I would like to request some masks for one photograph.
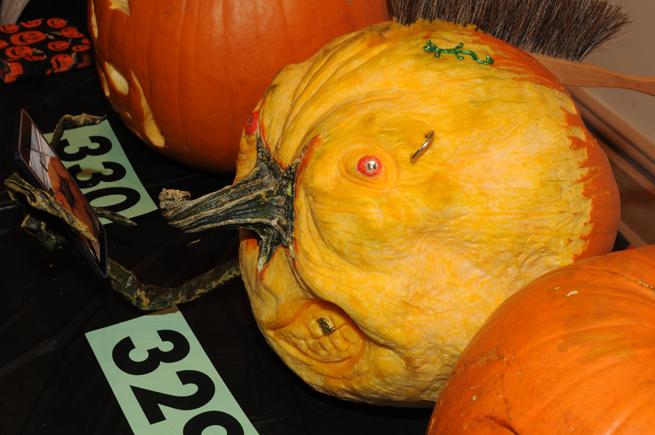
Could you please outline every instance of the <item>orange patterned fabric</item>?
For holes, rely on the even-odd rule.
[[[90,65],[94,59],[89,38],[66,20],[61,18],[51,18],[49,19],[38,19],[0,26],[0,78],[6,83],[12,82],[18,79],[40,75],[61,72]]]

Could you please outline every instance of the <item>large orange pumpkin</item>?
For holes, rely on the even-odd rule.
[[[240,267],[255,317],[265,337],[290,368],[317,389],[345,399],[408,406],[432,406],[459,355],[490,313],[507,297],[543,273],[585,257],[610,252],[619,220],[618,192],[607,159],[586,129],[564,86],[528,54],[470,27],[438,22],[406,26],[386,22],[337,38],[304,63],[286,66],[273,81],[245,127],[235,185],[191,202],[180,193],[163,195],[165,214],[179,228],[195,232],[215,226],[244,228],[240,248]],[[435,57],[434,46],[448,50]]]
[[[332,38],[389,18],[385,0],[322,1],[296,0],[270,1],[248,0],[138,0],[89,0],[89,25],[96,53],[96,61],[104,90],[112,105],[127,125],[150,146],[168,156],[194,167],[209,171],[234,172],[242,125],[278,70],[286,64],[305,60]]]
[[[655,245],[586,259],[542,276],[512,296],[495,311],[472,340],[455,367],[438,401],[428,431],[428,435],[555,434],[603,435],[645,435],[653,433],[655,417],[655,369]]]

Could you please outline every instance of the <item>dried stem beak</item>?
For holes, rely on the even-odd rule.
[[[276,248],[282,246],[289,247],[293,241],[294,208],[296,172],[301,156],[284,171],[275,161],[263,140],[258,136],[257,145],[257,163],[251,172],[237,183],[192,201],[188,192],[164,189],[159,196],[163,216],[175,227],[187,232],[197,232],[216,227],[252,229],[261,237],[260,255],[257,268],[261,271],[272,256]]]

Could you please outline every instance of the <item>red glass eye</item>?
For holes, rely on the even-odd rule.
[[[259,113],[259,111],[254,111],[251,115],[246,124],[245,129],[246,134],[251,135],[255,133],[258,129]]]
[[[370,176],[374,176],[378,174],[382,171],[382,164],[381,160],[377,157],[373,156],[364,156],[358,161],[356,169],[360,173],[364,175]]]

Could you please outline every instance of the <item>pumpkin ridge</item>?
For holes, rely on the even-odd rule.
[[[170,99],[177,102],[174,106],[177,112],[177,116],[172,117],[177,124],[175,130],[180,132],[180,139],[182,143],[189,143],[189,136],[187,123],[185,121],[185,110],[181,107],[185,100],[178,97],[185,94],[183,87],[187,83],[183,83],[182,80],[177,80],[175,88],[177,94]],[[193,4],[193,11],[185,13],[182,19],[181,31],[181,35],[177,40],[177,46],[175,50],[174,63],[176,66],[178,78],[185,68],[195,68],[195,65],[184,65],[181,58],[186,51],[181,49],[184,42],[186,42],[184,37],[186,24],[186,18],[191,14],[194,16],[194,29],[197,25],[197,4]],[[194,161],[196,157],[191,155],[190,148],[187,146],[183,148],[172,152],[185,156],[180,158],[185,161]],[[195,51],[195,36],[196,32],[190,32],[194,40],[189,45],[190,50]],[[195,86],[196,80],[192,79],[188,82]],[[184,7],[188,10],[188,5],[185,3]],[[191,95],[197,94],[192,91]],[[197,128],[192,125],[191,128]],[[196,57],[191,54],[192,58]]]
[[[345,57],[346,55],[343,51],[345,46],[349,46],[348,51],[353,50],[355,46],[361,44],[367,37],[369,30],[365,29],[362,31],[356,31],[342,36],[332,41],[326,45],[307,61],[311,63],[303,77],[298,83],[296,90],[293,95],[292,102],[299,100],[301,93],[309,87],[309,83],[314,80],[320,71],[325,71],[336,57],[341,56]],[[335,71],[328,71],[328,77]],[[331,52],[326,57],[325,52]],[[321,63],[316,63],[317,59]]]
[[[372,45],[378,50],[372,51],[370,40],[378,35],[379,31],[370,31],[362,38],[350,39],[346,42],[356,41],[353,47],[349,47],[349,52],[345,54],[338,53],[342,50],[341,45],[335,48],[333,53],[315,71],[311,68],[306,71],[305,77],[310,76],[306,83],[302,81],[297,85],[293,100],[292,107],[289,112],[286,124],[294,124],[294,121],[308,111],[315,111],[315,100],[324,99],[327,92],[336,82],[343,82],[350,76],[358,74],[370,63],[382,56],[392,53],[396,47],[392,42]],[[393,83],[389,83],[382,91],[389,92],[400,91],[405,92],[409,89],[399,87],[395,88]],[[326,105],[327,101],[322,101],[323,108],[321,116],[326,116],[335,108],[333,104]],[[320,71],[328,68],[332,69],[326,77],[321,77],[318,83],[312,85],[312,81],[317,81]],[[366,93],[359,92],[354,98],[367,100],[369,92],[379,92],[380,90],[374,89]],[[335,59],[337,53],[348,60],[340,62],[338,68],[333,68],[332,64],[344,59]],[[460,77],[452,77],[451,83],[466,81]],[[368,41],[367,48],[356,50]],[[342,104],[346,100],[338,99],[338,104]],[[387,28],[395,28],[393,24]],[[349,64],[357,60],[353,66]],[[357,50],[354,54],[350,52]],[[302,95],[306,97],[301,100]],[[474,80],[474,76],[469,79]],[[285,130],[290,134],[290,130]]]
[[[332,68],[332,64],[336,62],[332,57],[345,56],[341,51],[341,46],[354,41],[359,45],[364,43],[364,39],[360,33],[356,33],[354,37],[345,41],[337,47],[331,55],[314,71],[311,69],[305,73],[306,81],[302,80],[297,84],[294,94],[293,102],[289,109],[286,119],[284,131],[288,134],[292,134],[293,128],[299,124],[293,121],[300,117],[302,113],[314,110],[312,101],[322,94],[325,89],[333,84],[332,80],[338,73],[340,78],[342,74],[341,69]],[[321,71],[327,71],[327,77],[320,76]],[[360,50],[349,58],[355,58],[362,51]],[[354,50],[353,46],[350,50]],[[328,112],[328,109],[323,112]]]
[[[478,418],[473,419],[473,421],[478,421],[480,422],[487,421],[495,425],[499,426],[508,431],[513,435],[520,435],[518,431],[513,428],[511,424],[507,421],[498,417],[491,415],[485,415],[484,417]]]
[[[568,271],[587,271],[592,270],[598,273],[603,273],[608,274],[615,275],[630,281],[654,291],[653,296],[655,296],[655,287],[647,284],[640,280],[636,278],[631,277],[620,272],[604,269],[595,267],[591,267],[584,265],[587,267],[576,267],[576,263],[572,263],[574,264],[566,267]],[[546,279],[549,275],[555,274],[556,270],[553,270],[543,275],[543,278],[540,277],[539,279]]]
[[[622,433],[621,428],[630,422],[631,419],[636,418],[635,416],[640,415],[648,415],[648,412],[641,412],[641,408],[642,409],[650,405],[652,397],[648,397],[644,395],[641,399],[636,405],[634,402],[634,398],[631,404],[633,406],[626,406],[622,416],[613,416],[614,423],[611,429],[616,433]],[[634,426],[633,422],[629,428],[631,430]]]
[[[554,404],[561,415],[561,417],[564,421],[565,426],[573,433],[572,427],[560,401],[558,397],[552,389],[551,385],[548,384],[545,379],[529,366],[522,362],[521,368],[526,370],[533,374],[544,388],[544,390],[546,393],[546,399],[541,401],[539,404],[542,409],[546,408],[549,403],[554,403]]]

